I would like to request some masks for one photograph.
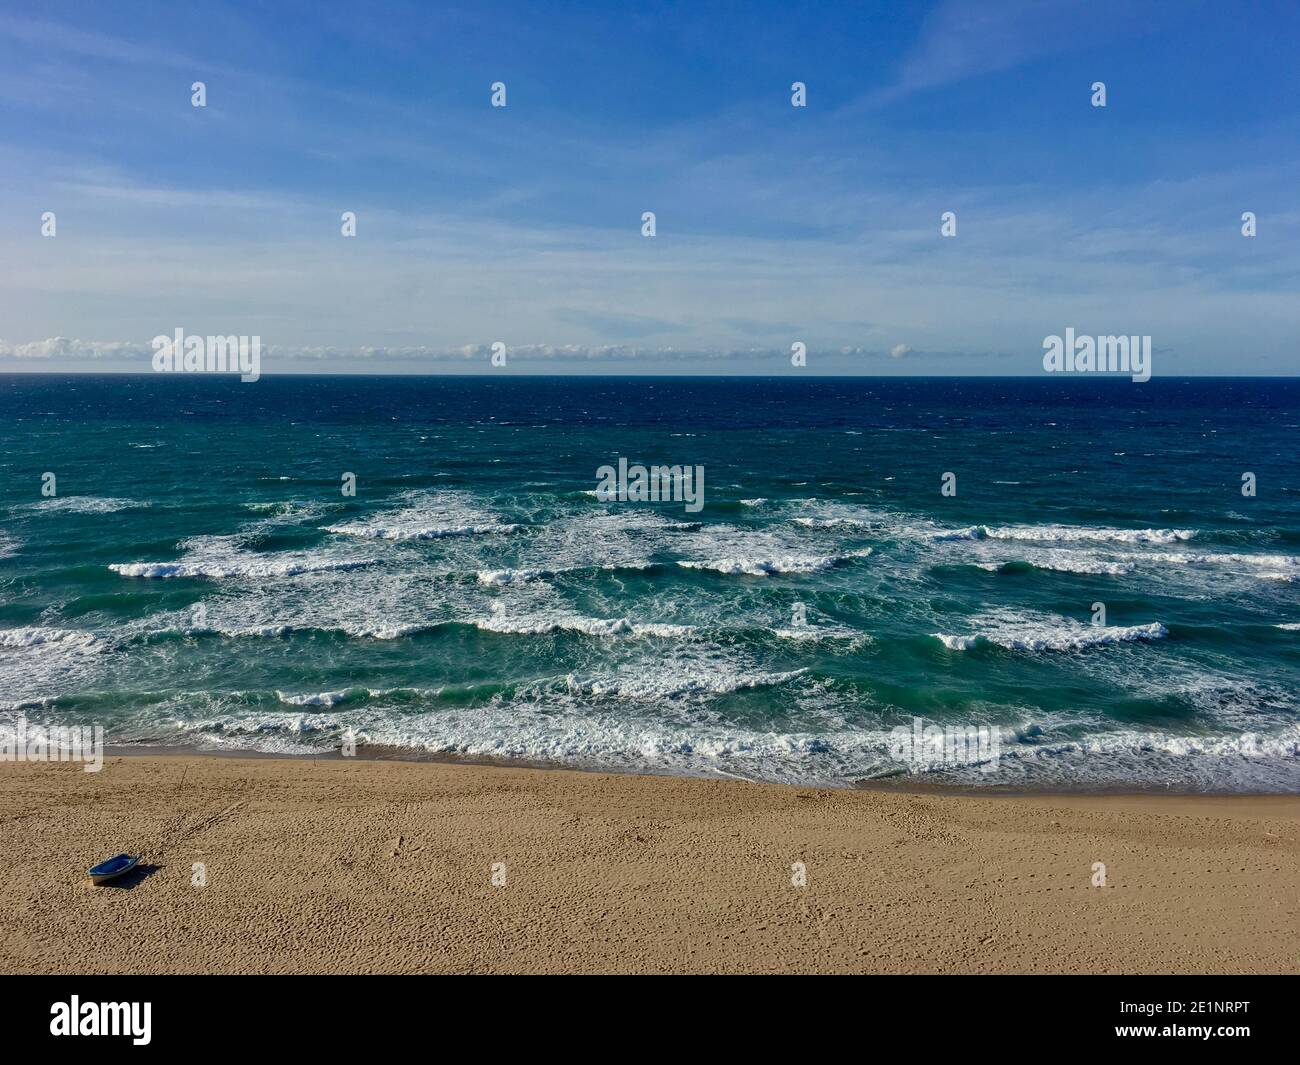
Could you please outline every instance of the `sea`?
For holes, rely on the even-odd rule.
[[[1295,792],[1300,784],[1300,379],[922,378],[504,376],[268,376],[253,384],[213,375],[6,375],[0,378],[0,725],[101,725],[113,747],[324,756],[357,751],[601,770],[738,778],[831,788],[896,783],[972,788]],[[599,469],[626,464],[702,467],[703,506],[602,497]],[[973,730],[990,742],[962,748]]]

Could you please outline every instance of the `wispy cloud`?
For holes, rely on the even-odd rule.
[[[149,337],[181,327],[196,333],[261,335],[267,348],[308,365],[456,363],[498,341],[528,360],[625,366],[715,359],[764,371],[784,362],[795,340],[837,366],[970,370],[984,352],[988,372],[1035,371],[1042,337],[1070,325],[1093,333],[1146,332],[1180,369],[1224,372],[1224,352],[1248,346],[1259,372],[1286,372],[1294,365],[1294,309],[1300,284],[1295,107],[1257,108],[1216,127],[1190,97],[1157,122],[1152,95],[1125,94],[1112,113],[1093,113],[1073,71],[1067,99],[1041,77],[1034,92],[1011,92],[1001,75],[1103,46],[1106,63],[1138,80],[1151,56],[1186,74],[1182,35],[1209,32],[1175,19],[1144,40],[1154,14],[1054,0],[1000,5],[950,2],[889,17],[858,6],[792,24],[813,37],[763,51],[757,29],[746,39],[752,71],[734,56],[722,74],[709,48],[719,26],[645,56],[619,14],[598,15],[588,33],[630,41],[620,66],[629,90],[616,93],[554,63],[583,45],[519,8],[504,39],[491,36],[480,13],[388,8],[392,22],[359,42],[345,20],[306,20],[295,31],[304,47],[288,49],[276,11],[174,9],[147,27],[92,13],[75,26],[0,14],[0,95],[14,102],[1,146],[0,309],[10,365],[113,358],[50,344],[57,337]],[[847,73],[816,62],[844,35],[843,18],[877,61]],[[207,112],[189,107],[188,82],[202,72],[212,84]],[[490,109],[486,83],[500,75],[511,82],[510,107]],[[813,85],[809,109],[791,109],[786,92],[795,75]],[[1260,237],[1246,241],[1236,228],[1242,209],[1259,212]],[[56,210],[59,237],[39,237],[37,219]],[[42,102],[25,102],[36,77],[57,88]],[[640,237],[641,211],[658,213],[658,236]],[[940,237],[940,212],[956,212],[958,236]],[[358,236],[340,236],[341,211],[357,212]],[[1209,91],[1241,97],[1250,84],[1224,83]],[[195,40],[225,61],[200,63]],[[761,4],[748,21],[779,17]]]
[[[1165,16],[1108,0],[1003,0],[995,4],[974,0],[945,0],[925,18],[916,43],[901,58],[894,81],[856,101],[858,107],[881,106],[916,93],[1011,69],[1035,60],[1088,47],[1113,38],[1146,32]]]

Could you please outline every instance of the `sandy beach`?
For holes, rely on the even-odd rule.
[[[414,762],[112,755],[98,775],[67,764],[6,764],[0,774],[0,844],[7,862],[0,888],[0,970],[26,973],[597,972],[1216,973],[1300,971],[1300,797],[971,796],[807,789],[733,782]],[[120,849],[143,852],[149,868],[120,887],[91,887],[83,872],[92,863]],[[1107,887],[1092,887],[1095,862],[1105,862]]]

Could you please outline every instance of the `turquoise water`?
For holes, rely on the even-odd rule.
[[[109,743],[306,753],[339,749],[350,730],[360,744],[578,766],[844,785],[886,776],[978,785],[1294,790],[1300,785],[1300,384],[1293,380],[985,380],[521,378],[275,378],[6,376],[0,380],[0,723],[103,724]],[[705,507],[598,501],[596,468],[618,462],[703,465]],[[998,737],[997,757],[958,764],[890,752],[891,729],[925,725],[989,727]],[[41,496],[43,473],[57,475],[55,496]],[[343,473],[356,474],[356,496],[341,494]],[[941,494],[943,473],[956,474],[956,496]],[[1240,492],[1246,471],[1258,478],[1254,498]]]

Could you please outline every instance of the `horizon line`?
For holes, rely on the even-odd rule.
[[[1176,374],[1153,375],[1146,381],[1135,382],[1128,373],[1091,371],[1070,373],[980,374],[850,374],[801,371],[797,373],[695,373],[617,372],[603,373],[525,372],[496,370],[487,372],[469,371],[397,372],[389,371],[313,371],[261,372],[258,379],[278,378],[451,378],[497,379],[548,378],[579,379],[662,379],[685,380],[716,379],[796,380],[807,378],[823,380],[1043,380],[1111,380],[1127,384],[1148,384],[1155,381],[1224,380],[1300,381],[1300,371],[1292,374]],[[121,377],[231,380],[243,384],[258,383],[240,381],[237,372],[166,372],[130,370],[44,370],[0,370],[0,378],[19,377]]]

